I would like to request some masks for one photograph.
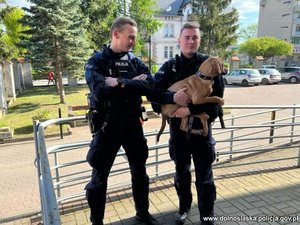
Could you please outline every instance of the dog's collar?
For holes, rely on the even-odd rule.
[[[200,71],[197,71],[196,76],[197,76],[205,80],[213,80],[213,78],[206,75]]]

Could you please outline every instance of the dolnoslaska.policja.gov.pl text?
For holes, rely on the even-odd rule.
[[[225,221],[239,222],[243,221],[245,222],[249,221],[258,222],[300,222],[300,216],[234,216],[226,215],[228,216],[224,216],[206,217],[203,219],[206,221],[220,221],[227,222]]]

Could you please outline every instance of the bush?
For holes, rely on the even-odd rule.
[[[249,64],[242,64],[241,63],[240,68],[253,68],[253,65]]]
[[[35,114],[32,118],[34,120],[38,120],[43,121],[53,118],[53,117],[52,113],[48,110],[42,110],[44,111],[40,111]]]

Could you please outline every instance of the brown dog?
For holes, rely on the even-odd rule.
[[[191,98],[192,104],[217,103],[223,106],[224,102],[222,98],[215,96],[208,96],[212,93],[213,77],[224,74],[228,71],[223,66],[223,62],[217,57],[210,57],[203,62],[199,68],[197,73],[173,84],[167,89],[173,92],[176,92],[183,88],[187,87],[186,94]],[[188,126],[189,118],[182,118],[181,129],[185,131],[206,136],[208,132],[208,128],[207,121],[209,117],[206,113],[200,113],[202,114],[191,116],[200,118],[203,128],[202,130],[198,130],[194,129],[189,130]],[[160,136],[165,128],[166,124],[167,117],[171,117],[174,112],[181,106],[177,104],[161,104],[162,123],[161,127],[157,135],[157,141],[159,141]],[[204,80],[201,76],[204,76]]]

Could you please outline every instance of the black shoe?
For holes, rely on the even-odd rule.
[[[185,223],[188,216],[189,211],[185,211],[187,212],[179,213],[176,215],[176,225],[183,225]]]
[[[93,220],[92,225],[104,225],[103,222],[94,222]]]
[[[141,214],[137,213],[136,216],[136,220],[139,220],[137,221],[142,222],[146,224],[147,225],[159,225],[158,221],[150,214]]]

